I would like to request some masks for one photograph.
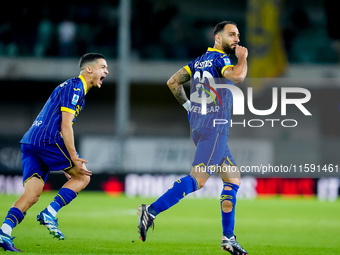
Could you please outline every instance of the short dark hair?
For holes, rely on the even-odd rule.
[[[235,22],[231,21],[223,21],[219,23],[215,26],[215,27],[213,32],[214,36],[218,33],[222,31],[227,24],[231,24],[237,26],[237,24]]]
[[[88,62],[90,62],[94,61],[98,59],[105,59],[105,58],[102,54],[98,53],[88,53],[81,56],[79,63],[79,68],[82,70]]]

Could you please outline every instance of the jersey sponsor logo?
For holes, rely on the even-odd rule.
[[[221,105],[223,105],[221,99],[216,90],[209,85],[204,83],[199,82],[198,84],[202,84],[203,86],[199,87],[197,87],[198,91],[201,91],[199,90],[206,92],[212,99],[215,105],[217,105],[217,103],[215,99],[217,97]],[[215,96],[211,95],[213,94],[209,92],[211,91],[214,92]],[[204,89],[204,86],[207,88],[208,89]],[[210,90],[210,91],[208,90],[209,88]],[[202,92],[201,93],[202,95]]]
[[[60,85],[61,88],[68,83],[66,82],[65,82],[61,84]]]
[[[221,106],[223,106],[222,100],[216,90],[211,86],[207,84],[199,82],[196,86],[196,91],[190,95],[190,100],[193,102],[200,104],[205,109],[201,109],[201,107],[198,107],[197,111],[202,114],[204,115],[208,113],[219,112],[220,106],[219,108],[218,101]],[[214,103],[214,106],[208,107],[206,106],[211,104]],[[196,112],[194,108],[193,110],[195,112]]]
[[[37,120],[33,122],[32,126],[34,126],[39,127],[42,123],[42,121],[37,121]]]
[[[75,89],[77,88],[74,88],[74,91],[80,91],[80,89],[79,88]]]
[[[79,99],[79,95],[75,94],[73,96],[72,103],[73,105],[77,105]]]
[[[196,68],[201,69],[207,67],[211,67],[212,65],[212,61],[214,60],[208,60],[201,62],[197,61],[194,66],[194,68]]]
[[[214,103],[216,108],[218,106],[218,101],[222,107],[223,105],[222,100],[214,87],[216,86],[212,75],[207,71],[203,71],[202,75],[198,70],[194,75],[194,80],[198,80],[198,81],[196,85],[196,91],[190,94],[190,101],[200,104],[203,106],[200,112],[204,115],[208,113],[207,110],[207,105]],[[219,107],[216,109],[208,111],[210,112],[214,112],[218,111]]]
[[[220,107],[218,106],[210,106],[212,107],[207,107],[206,112],[206,114],[213,113],[218,113],[220,109]],[[202,110],[201,107],[192,105],[190,109],[190,112],[197,113],[198,113],[202,114]]]

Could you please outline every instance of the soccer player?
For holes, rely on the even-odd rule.
[[[247,254],[246,250],[242,248],[236,240],[234,232],[236,196],[240,183],[240,173],[227,144],[229,132],[229,125],[214,125],[214,119],[223,119],[230,120],[232,104],[232,95],[229,89],[223,88],[214,89],[214,83],[227,84],[241,84],[247,75],[247,60],[248,52],[246,48],[238,45],[240,35],[236,23],[229,21],[224,21],[217,24],[214,29],[215,44],[213,48],[209,48],[205,53],[182,68],[169,79],[167,84],[173,94],[180,104],[188,111],[192,133],[192,138],[197,146],[190,174],[176,181],[170,189],[150,205],[142,204],[138,207],[140,239],[145,242],[148,229],[153,226],[155,217],[160,213],[168,209],[177,203],[188,194],[202,188],[212,173],[218,172],[223,182],[223,187],[220,198],[223,234],[221,242],[221,248],[233,254]],[[182,84],[190,80],[192,79],[189,102]],[[238,59],[237,65],[233,66],[228,54],[235,54]],[[202,110],[203,106],[203,93],[206,93],[206,105],[205,114]]]
[[[46,227],[53,236],[60,240],[65,240],[64,236],[58,228],[58,223],[56,217],[59,210],[77,197],[78,193],[86,187],[90,181],[91,172],[85,166],[86,160],[80,157],[75,148],[73,127],[72,126],[78,115],[85,105],[85,96],[90,89],[94,87],[100,88],[105,77],[109,74],[107,63],[103,55],[96,53],[89,53],[82,56],[79,61],[80,75],[66,81],[55,88],[39,114],[30,128],[23,137],[21,141],[24,192],[9,210],[0,230],[0,246],[6,251],[21,251],[14,246],[12,235],[13,228],[23,220],[27,210],[37,202],[43,190],[44,185],[50,171],[54,171],[63,170],[68,180],[55,197],[53,201],[42,211],[37,216],[37,221]]]

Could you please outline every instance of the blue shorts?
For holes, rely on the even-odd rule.
[[[201,128],[192,132],[192,137],[194,142],[197,147],[196,148],[195,154],[192,166],[202,166],[206,167],[206,173],[210,175],[215,172],[210,170],[210,166],[214,167],[220,166],[224,163],[232,166],[236,166],[235,160],[233,158],[227,143],[229,137],[212,129],[205,128]]]
[[[44,146],[39,146],[28,144],[21,144],[22,157],[23,177],[23,184],[28,180],[34,176],[40,178],[45,184],[50,171],[57,171],[62,170],[66,171],[74,167],[74,163],[71,160],[71,158],[63,142]]]

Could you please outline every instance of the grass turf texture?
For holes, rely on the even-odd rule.
[[[169,210],[159,215],[155,221],[155,231],[149,230],[145,244],[139,238],[138,229],[137,207],[141,202],[150,203],[155,199],[128,198],[124,196],[118,197],[110,197],[101,192],[88,192],[84,191],[69,205],[61,210],[58,215],[60,228],[67,239],[59,241],[51,236],[46,228],[35,221],[37,215],[54,197],[54,192],[48,193],[43,193],[38,203],[31,208],[23,222],[13,230],[13,235],[18,237],[14,240],[16,247],[28,254],[170,254],[228,254],[220,250],[221,226],[220,210],[218,199],[185,199]],[[236,209],[236,232],[238,241],[251,254],[339,254],[340,244],[339,240],[340,228],[340,201],[332,202],[319,202],[315,198],[307,199],[295,199],[268,198],[251,200],[239,200]],[[17,198],[17,196],[0,195],[0,222],[4,219],[9,208]],[[0,253],[4,253],[1,248]]]

